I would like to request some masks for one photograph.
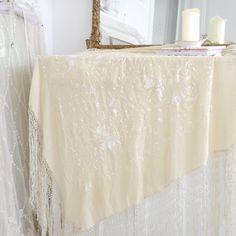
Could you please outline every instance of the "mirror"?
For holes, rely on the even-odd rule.
[[[235,0],[159,0],[93,0],[93,31],[90,40],[88,40],[88,47],[105,48],[120,48],[141,46],[148,45],[156,45],[169,43],[173,43],[181,39],[182,27],[182,11],[187,8],[199,8],[201,13],[201,21],[200,25],[201,31],[201,37],[207,37],[209,22],[211,17],[218,15],[224,18],[228,19],[226,30],[226,43],[236,41],[236,31],[230,30],[230,28],[234,30],[233,24],[236,20],[236,16],[234,12],[234,4],[236,8]]]
[[[178,1],[174,0],[170,1],[166,0],[101,0],[100,13],[100,22],[101,44],[117,45],[118,44],[133,44],[138,45],[161,44],[174,41],[176,37],[176,28],[178,5]],[[166,32],[165,29],[169,29]]]

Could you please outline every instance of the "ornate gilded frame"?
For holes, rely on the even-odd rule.
[[[154,46],[152,45],[101,45],[100,42],[100,0],[93,0],[92,20],[92,30],[90,38],[86,40],[86,44],[88,49],[94,48],[101,49],[116,49],[131,48],[147,46]]]

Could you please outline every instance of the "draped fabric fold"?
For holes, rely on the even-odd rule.
[[[236,138],[235,125],[235,109],[232,105],[236,98],[235,88],[236,58],[194,57],[158,57],[152,54],[101,52],[87,52],[72,56],[40,58],[35,68],[30,97],[31,167],[31,198],[36,210],[43,235],[63,235],[67,227],[78,231],[92,229],[100,222],[122,213],[136,206],[141,206],[149,197],[163,194],[173,184],[197,170],[202,171],[209,168],[209,163],[214,163],[218,152],[233,153]],[[127,233],[111,235],[133,235]],[[231,168],[227,175],[236,170]],[[153,232],[146,235],[158,235]]]

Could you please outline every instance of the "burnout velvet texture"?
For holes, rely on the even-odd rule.
[[[152,54],[147,54],[107,51],[109,52],[86,52],[78,55],[40,58],[35,68],[30,98],[31,130],[31,172],[32,201],[38,213],[38,218],[46,233],[47,218],[50,222],[50,204],[45,203],[48,194],[47,185],[52,193],[56,188],[61,199],[60,204],[62,218],[65,224],[69,223],[79,230],[87,230],[102,220],[115,214],[123,212],[140,203],[145,199],[164,190],[168,185],[195,170],[204,167],[216,153],[231,150],[236,140],[236,106],[232,106],[236,100],[236,57],[158,57]]]

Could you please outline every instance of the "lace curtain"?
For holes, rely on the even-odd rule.
[[[27,114],[28,100],[33,66],[37,55],[43,51],[41,36],[41,27],[38,19],[38,15],[35,1],[30,0],[12,1],[3,1],[0,1],[0,135],[0,230],[0,234],[12,236],[27,235],[35,235],[32,213],[30,209],[28,198],[28,122]]]

